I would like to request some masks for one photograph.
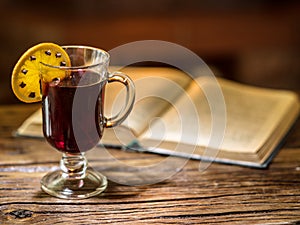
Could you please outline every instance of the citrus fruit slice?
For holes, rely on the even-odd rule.
[[[57,66],[70,66],[70,59],[67,53],[58,45],[51,43],[41,43],[34,46],[27,50],[20,58],[16,64],[13,70],[11,80],[12,89],[17,98],[22,101],[28,103],[41,101],[42,97],[41,86],[41,79],[45,82],[50,82],[56,78],[60,79],[64,79],[68,74],[63,70],[54,67]],[[53,66],[53,67],[46,66],[45,64]]]

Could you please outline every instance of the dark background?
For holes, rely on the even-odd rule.
[[[235,0],[222,1],[214,0],[162,0],[152,1],[130,0],[46,0],[42,1],[32,0],[0,0],[0,93],[0,104],[18,103],[19,101],[14,97],[10,88],[10,76],[14,65],[23,52],[32,46],[40,42],[54,42],[58,44],[76,44],[89,45],[109,50],[120,45],[133,41],[154,39],[168,41],[179,44],[190,49],[200,56],[203,60],[217,70],[224,77],[246,83],[260,86],[296,90],[300,90],[300,1],[284,0],[253,0],[249,1]]]

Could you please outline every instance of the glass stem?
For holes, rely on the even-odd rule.
[[[62,171],[62,175],[64,178],[77,179],[81,179],[85,177],[85,173],[87,168],[87,162],[86,158],[83,153],[76,154],[72,154],[64,153],[60,161],[60,167]]]

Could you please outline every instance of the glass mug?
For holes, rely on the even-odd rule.
[[[55,69],[63,70],[68,74],[68,78],[61,80],[55,79],[49,83],[42,82],[41,87],[43,96],[42,101],[43,129],[44,136],[49,144],[58,150],[63,153],[60,163],[60,169],[49,173],[44,176],[41,181],[41,188],[47,193],[56,197],[68,199],[76,199],[85,198],[97,195],[105,190],[107,185],[107,178],[99,172],[87,167],[87,161],[84,153],[97,145],[102,136],[104,128],[116,126],[126,119],[133,106],[135,95],[135,90],[133,82],[127,75],[120,72],[108,73],[109,58],[109,54],[102,50],[96,48],[84,46],[62,46],[69,56],[71,61],[71,67],[63,66],[59,67],[43,64],[43,66]],[[119,82],[125,85],[126,89],[126,96],[125,105],[117,115],[111,118],[106,118],[103,112],[106,84],[112,82]]]

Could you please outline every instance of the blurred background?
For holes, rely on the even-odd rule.
[[[129,0],[66,0],[55,1],[51,0],[0,0],[0,93],[0,104],[11,104],[20,102],[13,96],[10,86],[10,76],[14,65],[23,52],[32,46],[40,42],[54,42],[61,45],[68,44],[78,44],[89,45],[109,50],[120,45],[139,40],[163,40],[179,44],[191,50],[201,57],[206,63],[214,68],[223,76],[227,78],[249,84],[266,87],[300,90],[300,1],[292,0],[226,0],[222,1],[214,0],[161,0],[151,1]]]

